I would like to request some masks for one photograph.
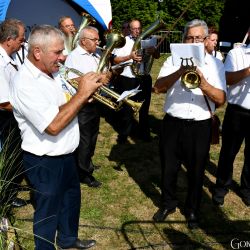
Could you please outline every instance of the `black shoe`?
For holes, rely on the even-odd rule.
[[[87,249],[93,247],[96,243],[96,241],[94,240],[81,240],[77,239],[72,245],[65,247],[59,247],[60,250],[69,249]]]
[[[241,198],[244,203],[247,207],[250,207],[250,199],[243,196]]]
[[[96,188],[101,186],[102,184],[102,183],[98,181],[92,176],[87,176],[89,177],[84,177],[80,178],[80,182],[89,186],[89,187],[93,187]]]
[[[188,228],[192,230],[192,229],[196,229],[200,227],[199,226],[197,215],[196,217],[195,213],[192,212],[185,215],[188,225]]]
[[[127,144],[128,143],[127,136],[118,135],[117,142],[119,144]]]
[[[12,207],[16,207],[17,208],[22,207],[27,205],[29,203],[25,200],[20,198],[15,198],[12,202]]]
[[[224,204],[224,196],[220,196],[213,194],[212,196],[212,200],[213,204],[217,206],[221,206],[221,208]]]
[[[174,213],[176,210],[176,208],[169,209],[167,208],[159,208],[157,212],[154,214],[153,219],[156,222],[164,221],[166,217],[170,214]]]

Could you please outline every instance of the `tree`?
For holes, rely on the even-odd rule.
[[[161,17],[166,24],[166,29],[182,30],[186,22],[196,18],[199,19],[205,20],[209,26],[214,26],[219,28],[220,19],[223,13],[225,0],[181,0],[183,1],[175,0],[164,0],[161,2],[154,0],[111,0],[112,7],[113,13],[113,27],[120,29],[122,22],[129,20],[133,18],[137,18],[141,20],[143,27],[149,26],[151,24],[157,19]],[[173,25],[176,21],[178,17],[182,14],[185,9],[186,11],[183,16],[175,26],[173,29]]]

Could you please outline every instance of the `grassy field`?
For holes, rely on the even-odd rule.
[[[160,122],[164,114],[163,109],[164,95],[157,95],[153,94],[150,109],[150,115],[151,135],[155,138],[152,142],[146,143],[129,138],[129,144],[123,145],[117,145],[116,140],[117,134],[111,125],[102,118],[94,161],[94,163],[102,167],[94,173],[95,177],[103,183],[102,187],[98,189],[90,188],[84,185],[81,186],[82,200],[79,234],[79,238],[94,238],[98,243],[92,250],[106,250],[149,249],[159,250],[172,249],[231,249],[230,242],[234,238],[241,240],[249,240],[249,215],[250,209],[245,206],[238,195],[239,182],[243,161],[242,149],[235,162],[234,181],[232,189],[226,197],[224,206],[219,208],[212,205],[210,189],[215,181],[215,176],[220,146],[211,146],[210,155],[210,160],[207,165],[203,191],[203,198],[201,208],[201,228],[193,231],[188,229],[184,218],[179,209],[162,223],[154,223],[151,219],[159,204],[160,196],[160,166],[158,150],[158,135]],[[19,239],[24,249],[33,249],[32,225],[33,207],[29,205],[21,209],[16,209],[16,226],[21,229],[19,233]],[[179,200],[179,208],[183,208],[187,185],[184,167],[179,174],[177,192]],[[153,64],[153,79],[155,79],[164,60],[163,56]],[[222,121],[225,107],[221,107],[217,111]],[[21,196],[28,197],[27,193],[22,193]]]

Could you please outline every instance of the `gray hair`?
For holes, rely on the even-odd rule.
[[[87,26],[83,28],[82,28],[79,34],[79,39],[78,43],[80,44],[80,40],[85,36],[86,31],[91,30],[93,30],[97,32],[98,33],[99,33],[98,29],[92,26]]]
[[[34,27],[31,32],[28,39],[28,52],[30,53],[32,49],[36,46],[40,46],[42,49],[46,50],[49,46],[50,43],[55,39],[59,39],[63,41],[64,41],[63,33],[58,29],[50,25],[40,25]]]
[[[184,30],[183,36],[183,40],[184,40],[187,34],[189,29],[195,27],[201,27],[199,26],[203,27],[203,28],[205,32],[205,36],[208,36],[208,27],[205,21],[197,19],[195,19],[191,21],[186,24]]]
[[[1,43],[5,42],[8,38],[15,39],[19,36],[19,30],[20,26],[24,28],[25,26],[23,22],[17,19],[7,19],[1,23],[0,26],[0,43]]]

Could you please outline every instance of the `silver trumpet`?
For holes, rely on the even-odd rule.
[[[102,103],[112,109],[116,111],[118,111],[121,107],[123,103],[130,106],[132,109],[135,115],[138,113],[142,105],[142,102],[137,102],[130,99],[129,100],[129,96],[124,99],[121,101],[117,102],[120,97],[120,95],[112,90],[104,86],[101,86],[98,91],[95,92],[92,97],[96,100]],[[80,77],[84,75],[83,73],[76,69],[67,67],[61,63],[58,63],[58,65],[63,72],[63,75],[65,79],[71,86],[77,90],[78,88],[78,84],[77,80],[73,79],[69,79],[68,75],[70,72],[75,74]],[[111,98],[115,99],[117,101],[112,101]]]

